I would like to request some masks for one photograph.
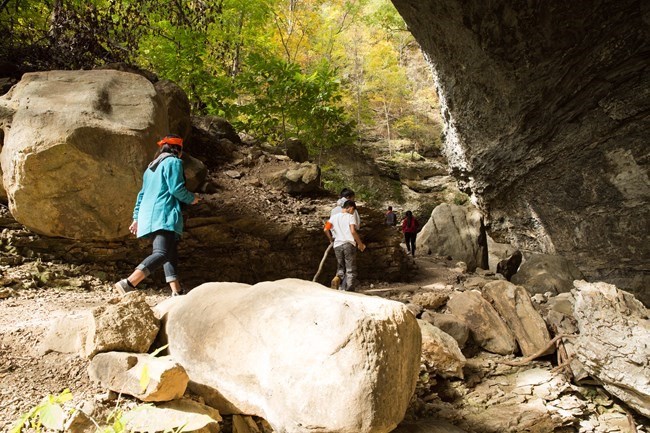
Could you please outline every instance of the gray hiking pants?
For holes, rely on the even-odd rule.
[[[334,248],[335,255],[337,260],[337,275],[342,281],[340,286],[340,290],[350,291],[354,291],[357,281],[356,246],[349,243],[345,243]]]

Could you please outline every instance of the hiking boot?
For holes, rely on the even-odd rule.
[[[117,293],[118,294],[123,296],[124,295],[128,292],[134,291],[136,289],[130,285],[129,284],[127,279],[123,279],[114,284],[114,288]]]
[[[341,279],[338,275],[334,277],[331,282],[331,288],[334,290],[339,290],[341,282]]]

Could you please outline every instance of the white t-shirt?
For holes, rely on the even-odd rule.
[[[345,243],[350,243],[356,246],[356,244],[349,225],[356,224],[355,216],[348,213],[342,212],[331,216],[329,221],[332,225],[331,231],[334,239],[334,248]]]
[[[348,199],[344,198],[340,198],[337,202],[337,206],[332,209],[330,214],[330,218],[335,215],[343,212],[343,208],[342,207],[346,200]],[[357,229],[359,229],[360,228],[361,222],[359,214],[356,208],[354,213]]]

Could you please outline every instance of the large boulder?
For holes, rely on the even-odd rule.
[[[575,281],[575,299],[574,316],[578,324],[579,334],[576,343],[576,352],[578,359],[589,373],[599,381],[608,391],[644,416],[650,417],[650,324],[648,311],[641,302],[629,293],[619,290],[613,285],[601,282],[591,283],[584,281]]]
[[[583,279],[583,275],[577,267],[568,260],[560,256],[544,254],[531,254],[519,268],[518,272],[512,276],[511,280],[514,284],[524,286],[531,294],[544,293],[549,292],[554,295],[571,291],[573,288],[573,281]]]
[[[178,303],[170,304],[164,320],[170,355],[185,367],[190,377],[190,388],[223,413],[241,413],[260,416],[266,419],[275,431],[289,433],[309,431],[347,433],[390,432],[402,420],[418,376],[421,350],[421,334],[415,317],[400,303],[361,295],[330,290],[316,283],[293,279],[247,285],[228,283],[207,283],[194,289]]]
[[[481,214],[476,208],[444,203],[437,206],[433,211],[429,220],[424,226],[417,238],[417,248],[422,251],[444,256],[450,256],[457,260],[461,260],[467,264],[468,271],[472,272],[478,267],[488,269],[487,244],[487,238]]]
[[[167,132],[167,120],[164,107],[152,84],[142,76],[111,70],[59,71],[29,73],[7,94],[0,98],[0,119],[5,135],[0,159],[10,210],[15,219],[34,231],[42,234],[77,239],[114,239],[127,235],[135,198],[141,186],[142,172],[156,151],[156,141]]]

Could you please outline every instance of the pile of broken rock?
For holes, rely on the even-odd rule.
[[[90,359],[89,376],[113,393],[126,394],[153,404],[124,412],[124,420],[131,431],[165,431],[186,425],[185,431],[218,431],[223,414],[234,432],[306,431],[304,426],[317,426],[321,432],[364,432],[413,431],[406,426],[425,415],[452,422],[447,431],[516,432],[580,431],[587,432],[628,431],[610,426],[629,423],[629,419],[599,412],[598,405],[612,405],[610,397],[587,397],[580,381],[594,381],[641,416],[648,416],[650,367],[648,313],[635,297],[608,284],[574,281],[574,291],[556,296],[531,296],[521,287],[487,274],[464,275],[463,290],[448,284],[419,287],[406,297],[366,290],[366,295],[333,291],[308,281],[289,279],[248,285],[239,283],[206,283],[185,296],[166,299],[152,309],[141,293],[134,292],[96,309],[57,320],[43,341],[44,349],[83,354]],[[554,370],[548,361],[533,360],[557,351],[559,362]],[[84,425],[85,414],[77,412],[70,425]],[[398,426],[406,414],[408,422]]]

